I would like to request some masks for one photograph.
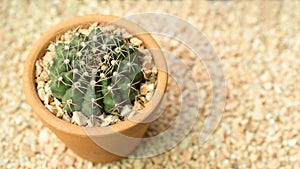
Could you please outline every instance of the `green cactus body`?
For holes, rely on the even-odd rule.
[[[64,111],[72,116],[72,112],[76,111],[80,111],[87,116],[105,114],[117,114],[122,106],[133,103],[137,93],[138,83],[144,81],[141,64],[143,55],[137,48],[129,44],[129,42],[122,38],[122,35],[117,33],[103,33],[100,28],[95,27],[88,36],[75,31],[69,43],[55,43],[55,48],[56,56],[51,64],[49,64],[50,76],[50,88],[54,97],[61,100],[64,107]]]

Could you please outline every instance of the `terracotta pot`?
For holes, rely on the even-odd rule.
[[[117,160],[131,153],[139,143],[149,125],[149,121],[146,120],[155,112],[161,101],[167,84],[167,67],[165,59],[161,52],[159,51],[159,47],[155,40],[145,31],[137,25],[127,20],[112,16],[100,15],[89,15],[78,17],[65,21],[58,25],[53,27],[40,38],[34,45],[31,50],[25,63],[23,78],[23,89],[28,102],[37,116],[42,122],[47,127],[74,152],[83,158],[95,162],[108,162]],[[43,57],[50,42],[55,40],[57,36],[61,35],[65,32],[73,28],[80,26],[86,27],[94,22],[107,23],[111,23],[124,28],[130,33],[142,40],[147,49],[155,49],[152,52],[155,64],[158,68],[158,84],[152,99],[143,110],[135,115],[134,121],[127,120],[107,127],[81,127],[58,118],[47,109],[39,98],[37,92],[36,85],[34,81],[35,77],[35,64],[36,60]]]

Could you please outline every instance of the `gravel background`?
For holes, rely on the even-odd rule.
[[[300,64],[300,1],[293,0],[279,1],[245,1],[241,2],[225,1],[137,1],[117,1],[101,2],[85,0],[79,1],[30,1],[2,0],[0,7],[0,78],[0,121],[0,168],[129,168],[260,168],[300,168],[300,114],[299,70]],[[203,122],[204,117],[208,114],[211,99],[211,83],[208,75],[201,61],[195,61],[194,56],[181,45],[171,40],[159,37],[157,39],[164,48],[179,56],[189,67],[196,80],[200,96],[200,116],[188,136],[177,146],[173,149],[155,157],[140,159],[127,158],[113,163],[103,164],[94,164],[75,155],[46,128],[37,119],[26,102],[22,90],[22,83],[21,79],[24,61],[32,45],[49,27],[63,20],[74,16],[93,13],[111,14],[119,16],[125,16],[136,13],[153,11],[164,12],[178,16],[196,26],[210,41],[214,46],[223,66],[226,80],[226,105],[222,120],[218,128],[205,144],[199,144],[198,138]],[[168,92],[168,106],[163,116],[150,126],[148,135],[153,135],[167,128],[170,124],[165,121],[172,121],[178,112],[176,105],[178,92],[174,81],[170,80]]]

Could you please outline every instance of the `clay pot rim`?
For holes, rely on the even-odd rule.
[[[127,20],[115,16],[96,14],[92,14],[90,15],[80,16],[64,21],[48,30],[33,46],[29,53],[24,66],[23,79],[23,90],[25,94],[27,102],[28,102],[37,116],[46,126],[50,126],[65,133],[76,135],[79,137],[87,137],[84,127],[73,124],[56,117],[46,108],[38,96],[36,86],[34,81],[35,75],[35,62],[38,58],[42,57],[51,41],[54,41],[57,36],[62,34],[71,28],[75,28],[81,25],[88,25],[94,22],[111,23],[124,28],[130,33],[142,40],[147,49],[156,49],[160,51],[160,47],[150,34],[136,24]],[[167,83],[167,64],[162,52],[152,53],[155,64],[159,68],[156,89],[153,98],[151,101],[152,108],[150,108],[148,103],[144,109],[149,111],[140,111],[139,113],[144,113],[140,119],[142,121],[151,115],[160,102],[166,89]],[[88,127],[89,133],[88,131],[89,136],[101,137],[101,136],[114,134],[116,132],[121,132],[138,125],[139,123],[128,120],[127,120],[105,127]],[[138,31],[137,35],[135,31]]]

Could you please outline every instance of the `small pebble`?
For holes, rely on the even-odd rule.
[[[130,39],[130,43],[131,43],[135,46],[140,46],[142,43],[142,41],[135,37],[134,37]]]
[[[46,144],[49,140],[49,133],[48,129],[44,129],[40,131],[38,136],[38,140],[39,144]]]
[[[75,111],[73,112],[72,121],[73,119],[75,123],[81,126],[85,126],[88,122],[86,117],[80,112],[79,111]]]

